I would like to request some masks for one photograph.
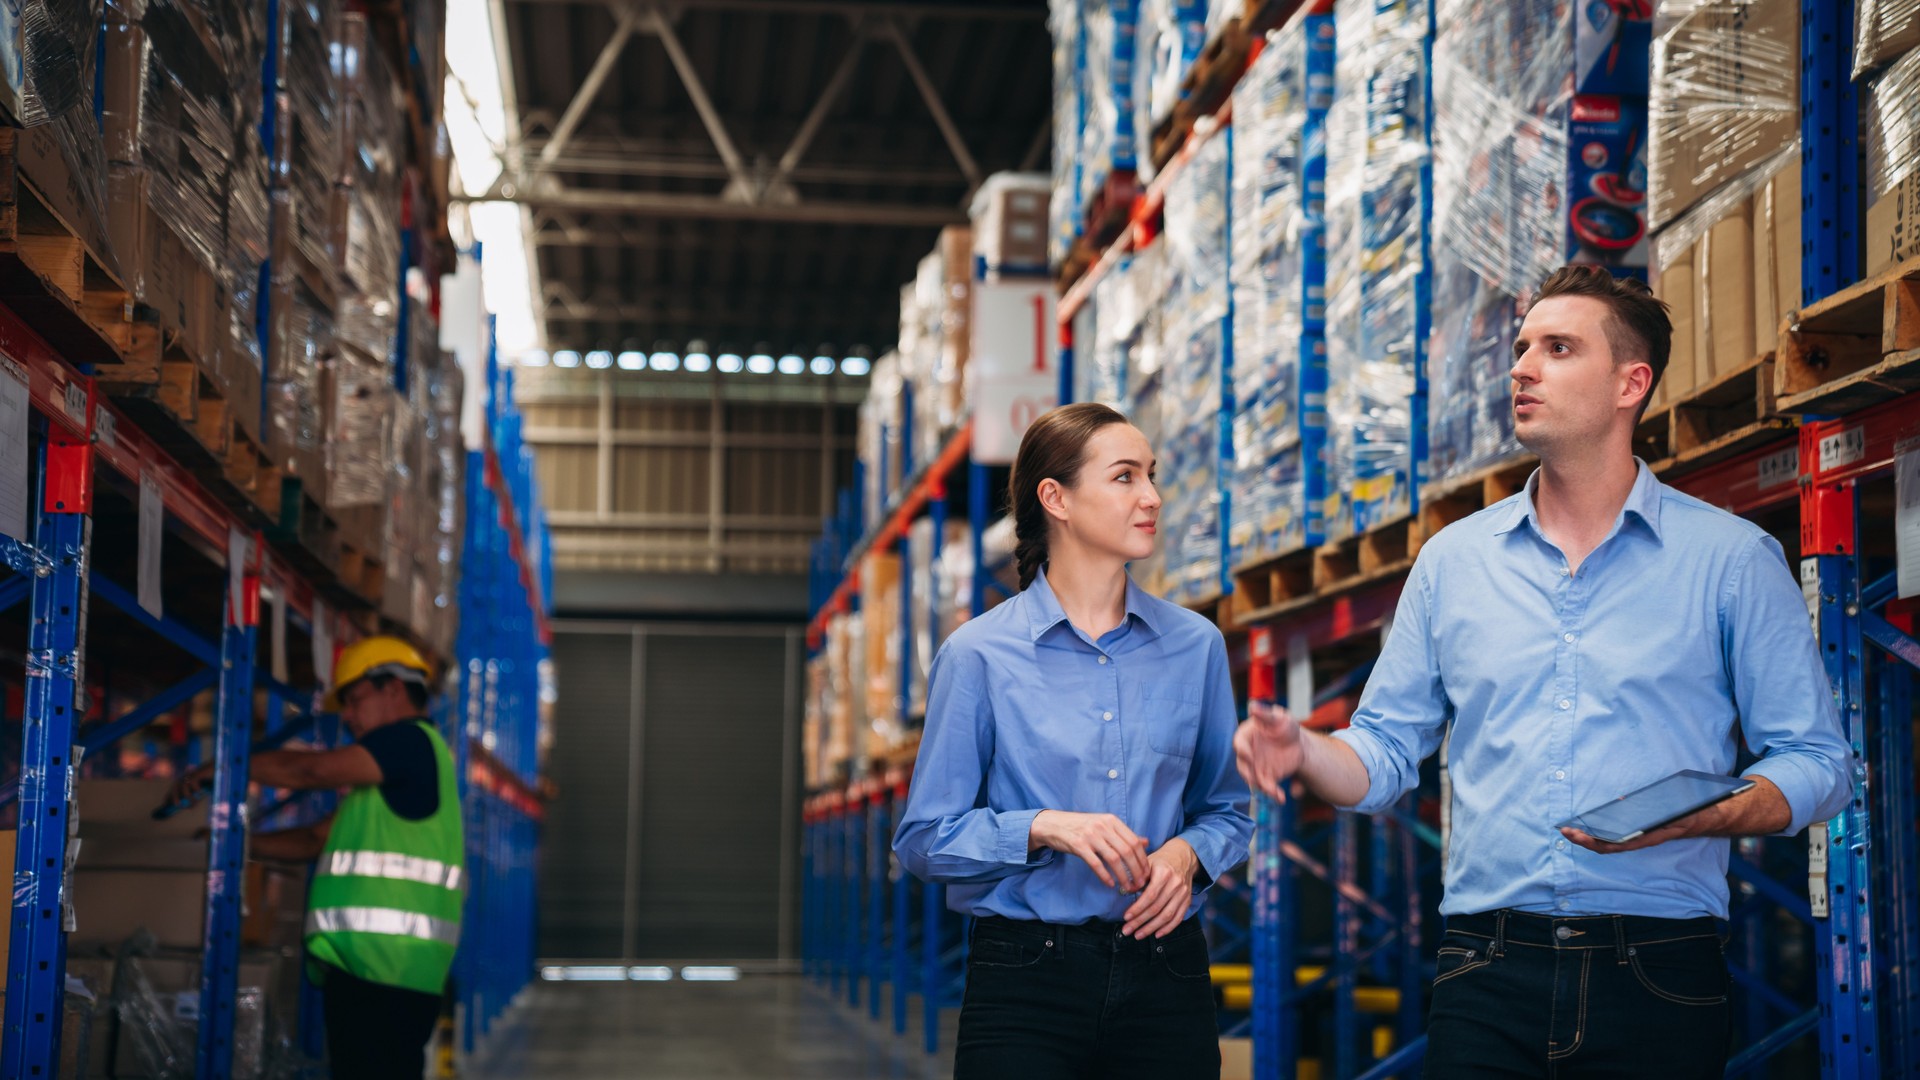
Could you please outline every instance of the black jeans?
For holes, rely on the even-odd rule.
[[[1097,921],[1077,926],[1061,926],[988,917],[975,922],[957,1044],[954,1080],[1217,1080],[1220,1072],[1218,1033],[1207,946],[1197,918],[1187,920],[1164,939],[1140,941],[1119,935],[1119,923]]]
[[[321,985],[330,1069],[335,1080],[420,1080],[425,1071],[427,1045],[437,1025],[442,1003],[442,996],[366,981],[331,965],[324,965],[324,979]]]
[[[1448,917],[1433,988],[1425,1072],[1426,1078],[1661,1078],[1667,1080],[1722,1077],[1730,1040],[1729,978],[1718,923],[1710,918],[1676,920],[1631,916],[1556,918],[1511,911]]]

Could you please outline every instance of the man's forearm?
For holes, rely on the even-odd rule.
[[[1341,807],[1352,807],[1364,800],[1371,787],[1371,778],[1365,765],[1355,751],[1344,742],[1323,733],[1302,728],[1301,732],[1302,744],[1302,762],[1297,775],[1312,793],[1323,800]]]
[[[293,750],[272,750],[251,755],[249,766],[249,776],[252,781],[269,787],[303,789],[316,786],[310,766],[314,755],[311,751]]]
[[[1775,835],[1789,827],[1793,820],[1791,807],[1781,790],[1770,780],[1761,776],[1753,776],[1754,788],[1702,810],[1694,835],[1731,838]]]

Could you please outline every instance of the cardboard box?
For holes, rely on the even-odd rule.
[[[80,849],[69,891],[76,919],[75,941],[116,944],[144,927],[165,947],[198,948],[204,940],[208,844],[194,835],[208,823],[206,801],[162,821],[153,821],[151,812],[166,801],[172,781],[139,779],[93,779],[81,781],[74,792]]]
[[[1688,248],[1683,256],[1661,269],[1654,286],[1655,293],[1668,304],[1672,329],[1671,347],[1668,367],[1663,375],[1654,406],[1663,405],[1683,395],[1695,385],[1696,373],[1694,248]]]
[[[1752,245],[1751,202],[1742,202],[1735,210],[1716,223],[1702,243],[1706,256],[1700,263],[1705,267],[1704,288],[1695,293],[1706,301],[1705,319],[1712,346],[1708,368],[1700,372],[1699,381],[1703,385],[1745,365],[1756,356],[1754,304],[1755,280]]]
[[[1654,45],[1650,148],[1649,222],[1656,229],[1664,228],[1721,185],[1751,169],[1789,144],[1799,131],[1798,62],[1800,55],[1799,7],[1795,0],[1719,0],[1699,7],[1661,32]]]
[[[214,294],[216,288],[212,271],[204,266],[152,205],[149,172],[136,167],[114,166],[109,170],[107,232],[128,289],[139,303],[153,310],[166,330],[176,335],[185,349],[197,359],[213,357],[215,346],[225,338],[225,324],[220,318]]]
[[[1650,264],[1646,206],[1638,187],[1643,186],[1646,104],[1637,98],[1583,94],[1572,101],[1568,134],[1570,155],[1567,190],[1576,194],[1568,207],[1563,246],[1569,262],[1642,269]]]
[[[972,207],[974,256],[992,273],[1044,274],[1048,266],[1048,215],[1051,180],[1046,176],[1028,177],[1022,174],[999,174],[989,179],[976,196]]]
[[[1865,256],[1867,275],[1879,273],[1902,261],[1920,256],[1920,173],[1905,179],[1868,207],[1866,218]]]
[[[1799,163],[1794,163],[1776,173],[1754,196],[1751,206],[1754,291],[1754,326],[1756,355],[1776,350],[1781,326],[1799,302],[1800,248]]]
[[[3,138],[10,140],[21,172],[48,209],[105,265],[114,266],[119,262],[107,228],[108,196],[96,163],[85,161],[71,134],[62,136],[62,125],[72,126],[64,119],[23,130],[5,129]]]

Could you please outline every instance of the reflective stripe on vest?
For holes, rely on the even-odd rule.
[[[451,946],[457,945],[459,937],[458,923],[400,909],[375,907],[337,907],[310,910],[306,924],[306,934],[349,932],[382,934],[413,938]]]
[[[353,876],[408,881],[455,890],[461,887],[462,870],[459,865],[448,865],[435,860],[393,852],[340,850],[327,853],[316,869],[316,876]]]

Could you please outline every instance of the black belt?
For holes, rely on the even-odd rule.
[[[1557,917],[1506,909],[1490,912],[1445,917],[1445,932],[1489,939],[1493,955],[1501,954],[1509,946],[1561,949],[1606,949],[1624,952],[1628,947],[1683,940],[1722,937],[1722,922],[1712,917],[1674,919],[1629,915]]]
[[[975,922],[975,931],[1029,937],[1044,941],[1081,942],[1107,945],[1116,939],[1144,946],[1155,944],[1156,938],[1139,941],[1122,933],[1124,923],[1117,921],[1095,919],[1076,924],[1058,924],[1027,920],[1020,920],[995,915],[979,917]],[[1185,920],[1168,935],[1168,939],[1202,933],[1200,918],[1195,916]]]

